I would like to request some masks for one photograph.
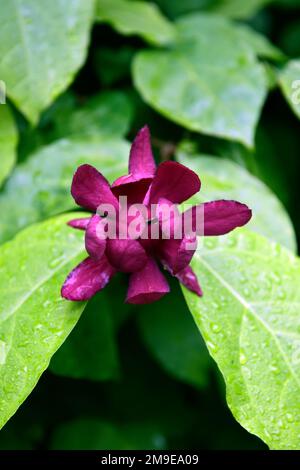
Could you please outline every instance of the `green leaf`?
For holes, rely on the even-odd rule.
[[[210,362],[206,347],[193,321],[190,317],[186,304],[180,293],[175,289],[175,285],[170,295],[150,305],[145,305],[141,307],[138,317],[139,326],[144,340],[151,353],[160,362],[164,369],[175,377],[190,384],[200,388],[204,388],[208,385],[209,377]]]
[[[245,19],[251,17],[259,11],[263,7],[273,0],[243,0],[245,1],[237,0],[185,0],[184,2],[181,0],[156,0],[160,7],[172,17],[177,17],[183,14],[202,10],[210,11],[229,17]],[[299,0],[291,0],[295,2]]]
[[[57,428],[53,436],[51,447],[52,449],[73,450],[129,450],[162,449],[166,446],[165,437],[161,434],[152,426],[146,423],[128,424],[122,424],[107,422],[99,419],[83,418],[63,424]]]
[[[248,0],[244,1],[236,0],[222,0],[218,2],[217,1],[215,6],[212,7],[212,10],[220,14],[231,17],[236,18],[248,18],[252,16],[258,12],[262,8],[272,2],[272,0]]]
[[[295,60],[288,62],[282,71],[279,76],[279,83],[282,91],[288,103],[295,114],[300,119],[300,60]]]
[[[9,97],[31,122],[36,123],[41,111],[49,105],[72,81],[76,72],[84,62],[87,50],[90,28],[93,17],[94,0],[86,0],[82,2],[75,0],[64,2],[53,0],[50,3],[46,0],[3,0],[1,7],[0,53],[0,77],[6,84]]]
[[[133,63],[133,74],[136,87],[146,102],[166,117],[191,130],[242,142],[249,147],[253,146],[254,132],[267,91],[267,82],[263,67],[257,62],[253,48],[244,41],[239,29],[225,19],[209,15],[193,14],[180,19],[177,24],[180,39],[171,51],[143,51],[137,54]]]
[[[11,171],[15,163],[16,159],[16,150],[18,139],[18,135],[17,130],[12,113],[7,105],[0,105],[0,153],[1,157],[0,164],[0,186]]]
[[[299,361],[300,329],[299,315],[300,293],[298,286],[300,281],[300,262],[295,256],[281,246],[245,229],[240,229],[227,236],[216,238],[207,238],[192,260],[192,266],[198,276],[204,293],[202,299],[184,289],[184,294],[190,309],[212,356],[217,363],[225,379],[227,391],[227,402],[236,419],[249,431],[257,435],[273,449],[299,449],[300,422],[299,418],[300,394],[300,376]]]
[[[71,140],[63,139],[39,150],[22,164],[17,167],[6,184],[4,192],[0,196],[0,210],[2,214],[0,221],[0,240],[4,241],[10,238],[19,230],[29,224],[42,220],[51,215],[57,214],[77,207],[70,193],[70,188],[73,175],[77,167],[81,164],[88,163],[95,166],[111,181],[123,174],[127,174],[127,163],[129,151],[129,146],[125,141],[117,139],[102,139],[89,140]]]
[[[116,335],[120,326],[131,310],[129,304],[124,304],[124,300],[126,296],[127,284],[122,285],[117,279],[113,279],[105,289],[90,300],[84,314],[81,318],[71,334],[62,346],[53,357],[50,364],[50,370],[56,374],[76,378],[102,381],[107,380],[115,379],[119,377],[119,361]]]
[[[283,60],[285,57],[283,53],[275,46],[264,36],[251,28],[245,25],[239,25],[236,30],[241,40],[248,44],[252,49],[256,55],[277,61]]]
[[[119,92],[104,92],[89,99],[83,106],[68,110],[64,113],[56,112],[55,121],[55,137],[58,138],[75,136],[85,138],[96,136],[113,137],[121,137],[127,134],[129,130],[132,116],[132,110],[130,101],[126,94]]]
[[[84,302],[71,303],[61,298],[60,288],[70,270],[85,257],[82,232],[70,229],[66,224],[72,215],[68,214],[31,227],[23,231],[12,241],[0,247],[0,286],[1,291],[0,322],[0,428],[11,417],[35,386],[39,378],[48,365],[51,357],[63,342],[77,322],[85,306]]]
[[[139,35],[153,45],[162,45],[167,44],[173,41],[175,36],[175,31],[172,25],[162,14],[155,4],[139,1],[117,0],[97,0],[96,19],[101,22],[109,22],[119,33],[126,35]]]
[[[295,235],[293,226],[286,212],[281,203],[266,185],[258,179],[253,176],[245,169],[233,162],[222,158],[202,155],[191,155],[179,150],[177,157],[179,161],[194,170],[199,176],[202,182],[201,191],[190,199],[188,203],[197,204],[207,201],[218,199],[233,199],[247,204],[252,210],[253,214],[252,219],[247,226],[250,229],[280,243],[295,252],[297,248]]]

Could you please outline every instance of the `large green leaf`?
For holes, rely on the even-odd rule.
[[[55,137],[58,138],[72,136],[88,138],[89,136],[122,137],[129,131],[132,114],[132,108],[128,96],[121,92],[104,92],[90,98],[83,106],[66,109],[66,112],[60,112],[59,108],[53,117],[55,128]]]
[[[140,1],[118,0],[97,0],[96,17],[98,21],[110,23],[116,30],[125,35],[131,35],[133,34],[142,36],[145,40],[155,45],[169,44],[174,39],[175,31],[171,23],[164,17],[155,4]]]
[[[71,140],[63,139],[39,150],[25,162],[17,167],[6,184],[4,192],[0,196],[0,210],[2,214],[0,221],[0,240],[4,241],[8,239],[19,230],[25,226],[48,217],[76,207],[70,192],[72,177],[77,167],[81,164],[88,163],[94,165],[111,181],[123,174],[127,174],[127,163],[129,147],[125,141],[117,139],[103,139],[90,140]]]
[[[133,72],[135,84],[145,101],[168,118],[191,130],[242,142],[248,146],[253,146],[254,132],[266,94],[267,88],[266,76],[263,68],[256,60],[257,45],[248,44],[239,28],[223,18],[210,15],[193,14],[180,19],[177,24],[179,39],[175,47],[167,51],[143,51],[137,54],[133,63]]]
[[[82,64],[85,58],[88,44],[89,32],[93,16],[94,0],[69,0],[65,2],[58,0],[38,0],[2,0],[0,18],[0,77],[6,83],[8,95],[20,109],[32,122],[36,122],[41,111],[49,105],[53,99],[71,83],[75,74]]]
[[[279,76],[279,83],[283,93],[292,110],[293,110],[296,116],[300,118],[300,60],[295,60],[288,62],[282,71]]]
[[[85,306],[84,302],[71,303],[61,298],[60,288],[68,272],[80,261],[84,258],[84,246],[82,232],[73,230],[65,224],[72,216],[68,214],[31,227],[23,231],[12,241],[3,245],[0,249],[0,283],[1,295],[0,318],[0,428],[11,417],[35,386],[40,376],[47,367],[51,357],[64,341],[78,320]]]
[[[139,311],[138,320],[142,335],[150,351],[153,355],[170,374],[179,379],[200,388],[204,388],[208,385],[210,362],[206,347],[201,338],[193,321],[190,317],[186,304],[179,289],[179,294],[173,286],[171,294],[152,304],[143,306]]]
[[[10,108],[6,105],[0,105],[0,171],[0,186],[9,174],[11,170],[14,165],[16,158],[16,148],[18,139],[18,135],[14,120]]]
[[[199,176],[202,182],[201,191],[192,198],[189,203],[197,204],[206,201],[217,199],[234,199],[240,201],[249,205],[253,213],[252,219],[246,227],[282,244],[291,250],[296,252],[296,240],[293,226],[286,212],[281,203],[266,185],[252,175],[246,170],[232,161],[215,157],[202,155],[196,155],[190,156],[187,154],[179,151],[177,156],[180,162],[194,170]]]
[[[201,299],[184,289],[184,294],[190,309],[212,356],[218,364],[226,383],[228,404],[236,419],[249,431],[257,435],[273,449],[299,449],[300,420],[299,416],[300,398],[300,370],[299,366],[300,328],[299,316],[300,294],[299,288],[300,276],[300,262],[295,256],[279,245],[249,231],[240,229],[227,236],[216,238],[207,238],[200,250],[196,253],[192,265],[202,286],[204,294]]]

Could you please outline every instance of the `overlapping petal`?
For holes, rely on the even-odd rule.
[[[99,291],[105,287],[115,273],[116,271],[110,264],[104,255],[100,260],[95,260],[91,258],[87,258],[71,271],[64,283],[61,292],[62,297],[72,301],[84,301],[89,299]]]
[[[119,178],[119,179],[114,182],[111,189],[114,195],[118,198],[121,196],[127,196],[127,205],[142,203],[149,188],[153,178],[141,178],[136,180],[130,175]]]
[[[169,286],[165,278],[158,267],[156,263],[153,259],[149,258],[143,269],[130,275],[129,284],[126,301],[127,303],[136,304],[143,304],[150,303],[159,299],[164,295],[170,291]]]
[[[100,204],[110,204],[118,210],[118,201],[112,192],[109,184],[105,177],[95,168],[87,163],[79,167],[75,173],[72,182],[71,193],[75,201],[78,205],[94,212],[95,212]]]
[[[106,245],[105,223],[105,219],[102,219],[98,214],[94,214],[96,215],[92,216],[86,230],[85,237],[85,246],[88,253],[92,258],[97,260],[101,259],[105,251]]]
[[[158,251],[158,255],[161,261],[174,276],[179,272],[183,270],[190,262],[194,254],[197,247],[197,240],[195,236],[191,235],[186,235],[181,239],[175,239],[163,240],[159,246]]]
[[[156,206],[156,216],[160,225],[162,236],[164,238],[182,238],[182,217],[179,211],[177,206],[167,199],[165,198],[160,198]]]
[[[145,204],[156,204],[161,197],[167,199],[173,203],[182,203],[200,190],[201,184],[200,180],[197,174],[185,166],[177,162],[172,161],[168,161],[160,164],[157,170],[154,178],[145,199]]]
[[[148,258],[147,254],[145,250],[142,246],[137,240],[127,239],[108,239],[107,241],[106,254],[111,264],[119,271],[128,273],[138,271],[142,269],[146,265]]]

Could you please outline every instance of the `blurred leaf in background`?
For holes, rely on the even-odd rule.
[[[251,147],[253,142],[255,128],[266,94],[266,78],[263,69],[255,57],[257,43],[249,45],[244,32],[225,20],[216,16],[204,15],[190,15],[179,20],[177,24],[179,39],[174,48],[169,51],[141,51],[134,60],[133,71],[135,84],[145,100],[148,103],[165,116],[191,130],[239,141]],[[212,65],[211,56],[215,57]]]
[[[8,106],[0,105],[0,153],[1,157],[0,164],[0,186],[7,177],[11,171],[16,161],[17,157],[17,149],[18,135],[16,126],[14,120],[13,116]]]
[[[80,164],[89,163],[101,169],[111,181],[127,171],[127,163],[129,148],[128,144],[123,140],[103,137],[89,140],[75,139],[61,139],[39,150],[16,168],[7,182],[0,198],[0,207],[2,207],[3,215],[0,222],[0,236],[3,242],[10,238],[19,230],[25,226],[54,215],[75,208],[76,204],[70,194],[70,186],[74,172]]]
[[[48,106],[72,81],[76,72],[84,62],[88,46],[89,34],[93,16],[93,0],[60,2],[60,0],[52,0],[51,4],[46,0],[37,1],[31,0],[20,0],[16,2],[5,0],[1,8],[0,61],[0,76],[8,85],[8,95],[32,123],[37,123],[40,112]]]

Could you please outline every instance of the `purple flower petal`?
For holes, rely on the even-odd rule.
[[[125,272],[133,272],[141,270],[145,266],[147,262],[148,257],[145,250],[137,240],[127,239],[108,239],[107,241],[106,254],[110,262],[118,271]]]
[[[73,228],[82,230],[86,230],[88,225],[90,221],[90,217],[86,218],[80,218],[71,220],[66,224]]]
[[[142,178],[153,178],[156,170],[156,166],[155,161],[153,157],[151,145],[151,139],[150,132],[148,126],[145,126],[139,131],[134,140],[131,147],[129,159],[129,173],[135,177]]]
[[[90,258],[87,258],[82,262],[69,274],[64,283],[61,292],[62,297],[72,301],[83,301],[89,299],[99,291],[105,287],[115,273],[115,269],[111,266],[104,255],[102,259],[97,261]]]
[[[212,236],[223,235],[238,227],[245,225],[251,218],[253,212],[244,204],[230,200],[219,200],[217,201],[207,202],[200,206],[201,210],[204,209],[204,233],[197,233],[196,220],[197,206],[193,207],[184,213],[184,217],[191,215],[193,223],[192,222],[193,231],[199,235]]]
[[[97,214],[91,218],[86,230],[85,239],[85,246],[88,253],[93,259],[97,260],[101,259],[104,253],[106,246],[106,239],[104,227],[105,219],[103,219]]]
[[[127,196],[127,201],[128,205],[142,203],[149,188],[153,178],[143,178],[136,180],[130,175],[126,176],[122,176],[112,184],[112,191],[114,195],[118,198],[121,196]]]
[[[182,218],[177,206],[167,199],[163,198],[160,198],[157,204],[156,210],[156,214],[159,222],[162,233],[170,238],[174,238],[174,235],[178,234],[177,238],[181,238],[182,232]]]
[[[72,195],[76,203],[80,206],[95,212],[100,204],[112,204],[118,210],[118,201],[111,191],[109,183],[97,169],[90,165],[84,164],[79,167],[75,173],[73,178],[71,190]]]
[[[160,198],[164,198],[174,203],[181,203],[189,198],[200,190],[201,183],[197,174],[185,166],[177,162],[171,161],[161,163],[158,168],[152,184],[145,199],[145,204],[154,204],[158,202]]]
[[[181,271],[176,274],[176,277],[186,288],[195,293],[196,293],[200,298],[203,294],[202,290],[200,286],[196,275],[190,266],[187,266]]]
[[[176,274],[184,269],[190,262],[195,252],[197,245],[197,240],[195,236],[186,235],[181,239],[176,239],[162,240],[159,246],[158,255],[161,261],[171,273],[172,275],[176,275]]]
[[[126,302],[132,304],[143,304],[150,303],[159,299],[170,291],[167,281],[159,269],[155,261],[151,258],[149,258],[147,263],[142,270],[134,273],[130,275],[129,284],[127,295]]]

